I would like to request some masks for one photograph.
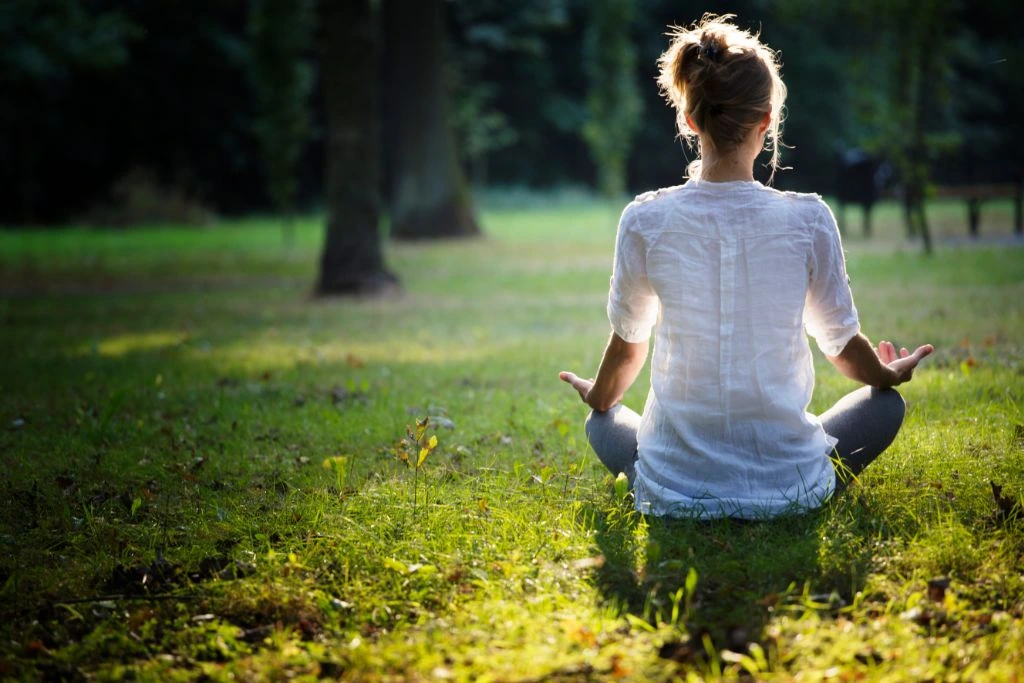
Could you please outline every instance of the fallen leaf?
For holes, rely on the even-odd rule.
[[[633,671],[627,667],[622,663],[622,659],[620,655],[616,654],[612,656],[610,673],[613,678],[620,679],[628,678]]]
[[[941,602],[945,599],[946,592],[950,584],[950,580],[945,577],[937,577],[932,579],[928,583],[927,594],[929,599],[935,602]]]
[[[570,621],[565,626],[566,630],[566,634],[569,640],[577,643],[584,647],[591,648],[596,646],[596,637],[592,630],[584,625],[574,621]]]
[[[1020,516],[1022,511],[1018,500],[1010,496],[1003,495],[1003,487],[990,480],[990,484],[994,499],[997,505],[996,517],[1000,519],[1007,520],[1015,519]]]

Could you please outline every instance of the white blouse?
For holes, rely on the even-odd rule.
[[[834,491],[834,469],[829,457],[836,440],[825,433],[818,418],[807,411],[814,385],[813,360],[804,329],[827,355],[838,355],[860,328],[849,285],[839,233],[831,211],[818,195],[775,191],[755,181],[712,182],[691,180],[683,185],[641,195],[624,209],[619,225],[607,313],[614,331],[626,342],[641,342],[656,330],[650,389],[639,430],[635,491],[637,509],[644,513],[669,516],[762,518],[817,508]]]

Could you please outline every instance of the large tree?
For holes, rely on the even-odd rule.
[[[374,294],[394,287],[398,281],[384,266],[379,225],[380,211],[377,112],[378,31],[370,0],[322,0],[321,5],[323,48],[323,73],[327,128],[325,198],[327,209],[327,231],[317,289],[317,294]]]
[[[447,85],[445,81],[445,32],[443,0],[385,0],[383,4],[387,57],[388,141],[391,235],[400,238],[420,238],[476,235],[479,230],[474,214],[468,183],[460,164],[449,119]]]

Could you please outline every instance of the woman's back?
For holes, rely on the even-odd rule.
[[[815,417],[805,412],[813,389],[813,365],[804,330],[805,319],[828,353],[858,331],[857,317],[848,290],[834,220],[818,196],[778,192],[751,181],[717,183],[690,181],[686,185],[640,196],[622,215],[611,301],[636,298],[647,287],[646,310],[617,311],[611,304],[612,322],[659,317],[652,368],[652,388],[639,433],[638,499],[646,500],[655,514],[678,514],[680,507],[714,516],[776,514],[789,507],[814,508],[831,492],[832,470],[827,454],[831,444]]]

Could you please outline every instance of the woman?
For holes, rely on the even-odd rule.
[[[585,426],[592,448],[612,473],[625,472],[633,487],[638,511],[655,515],[757,519],[816,508],[890,445],[904,419],[904,401],[892,387],[910,380],[915,366],[934,349],[927,344],[911,353],[883,340],[876,350],[861,332],[847,277],[838,230],[831,212],[818,195],[775,191],[752,179],[754,159],[767,147],[773,173],[778,161],[780,119],[786,94],[774,52],[731,22],[731,16],[706,16],[690,30],[675,29],[669,49],[659,58],[659,85],[676,109],[679,132],[699,150],[686,184],[641,195],[626,207],[619,224],[608,305],[612,334],[594,381],[567,372],[559,374],[593,410]],[[807,412],[815,377],[807,332],[841,373],[866,385],[848,395],[819,418]],[[642,417],[618,403],[645,363],[652,329],[656,335],[650,390]]]

